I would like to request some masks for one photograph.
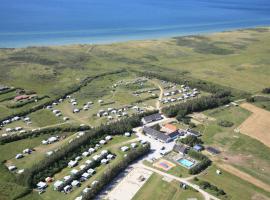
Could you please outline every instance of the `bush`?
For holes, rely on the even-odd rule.
[[[200,188],[205,189],[203,190],[208,189],[214,192],[217,196],[224,195],[226,194],[223,190],[218,188],[217,186],[213,185],[210,183],[206,181],[203,181],[199,180],[199,184]]]
[[[207,167],[211,165],[212,161],[206,156],[201,153],[197,152],[193,150],[189,150],[188,155],[193,158],[200,161],[200,162],[193,167],[189,169],[189,173],[195,175],[193,174],[197,174],[201,172],[207,168]]]
[[[262,91],[262,93],[266,94],[270,94],[270,87],[266,88],[265,87]]]
[[[203,142],[200,138],[196,138],[198,137],[192,135],[188,135],[187,137],[180,139],[180,142],[187,145],[192,147],[196,144],[203,144]]]
[[[228,127],[232,127],[234,124],[235,123],[228,121],[224,120],[219,122],[218,123],[219,126]]]

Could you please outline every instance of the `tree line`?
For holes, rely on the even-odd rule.
[[[222,105],[228,104],[231,101],[230,96],[230,92],[226,91],[224,91],[212,95],[210,96],[203,96],[196,99],[190,100],[186,102],[173,105],[169,106],[163,108],[162,111],[166,116],[171,117],[176,117],[179,121],[187,115],[193,112],[198,112],[218,107]]]
[[[23,134],[19,134],[9,135],[4,137],[0,137],[0,145],[1,145],[12,142],[28,138],[37,137],[41,135],[43,135],[55,133],[72,132],[81,131],[85,131],[90,129],[90,127],[88,126],[71,126],[65,127],[59,126],[57,127],[53,127],[45,128],[38,130],[33,131],[29,131]]]
[[[189,173],[193,175],[196,174],[197,174],[201,172],[207,168],[207,167],[211,165],[212,161],[206,156],[201,153],[198,152],[193,150],[189,150],[188,153],[189,156],[195,159],[201,161],[193,167],[189,169]]]
[[[221,196],[227,195],[226,194],[223,189],[218,188],[217,186],[213,185],[210,183],[206,181],[202,180],[198,179],[200,178],[195,177],[194,180],[196,183],[197,181],[200,187],[201,188],[205,190],[208,189],[212,191],[216,196],[218,196],[223,195]],[[224,197],[226,198],[228,196]]]

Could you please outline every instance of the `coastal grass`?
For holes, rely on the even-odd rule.
[[[173,74],[177,73],[203,80],[205,80],[252,93],[261,91],[261,89],[269,86],[268,78],[270,74],[269,66],[270,60],[268,55],[270,43],[269,28],[265,28],[263,32],[258,29],[250,29],[218,33],[208,35],[176,37],[169,39],[134,41],[110,44],[98,45],[78,45],[47,47],[31,47],[19,49],[4,49],[0,50],[0,76],[1,84],[33,90],[41,95],[48,95],[52,97],[64,91],[68,88],[79,83],[83,78],[103,72],[107,72],[118,69],[138,69],[144,71],[152,71],[165,73],[169,72]]]
[[[138,192],[136,194],[132,199],[133,200],[175,200],[196,198],[197,200],[201,200],[203,199],[202,195],[198,192],[192,189],[187,189],[185,190],[181,188],[180,189],[179,182],[174,181],[168,182],[164,180],[163,181],[163,177],[155,173],[151,175],[151,176]]]

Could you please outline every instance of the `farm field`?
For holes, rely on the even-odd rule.
[[[179,183],[174,181],[168,182],[165,180],[163,180],[162,176],[161,176],[157,174],[153,174],[147,181],[134,197],[133,196],[132,200],[176,200],[196,198],[198,200],[202,200],[203,198],[199,193],[195,191],[190,189],[186,189],[186,190],[180,188]]]
[[[239,106],[253,113],[250,117],[243,122],[238,128],[240,132],[260,141],[261,142],[267,146],[270,147],[270,136],[269,132],[270,128],[270,112],[263,109],[247,103],[244,103]]]
[[[220,197],[222,199],[227,199],[236,200],[240,199],[253,200],[265,200],[269,199],[270,195],[270,192],[267,192],[257,187],[252,184],[241,179],[236,176],[229,173],[223,170],[220,170],[223,172],[219,175],[216,174],[216,169],[220,169],[214,165],[213,165],[206,172],[201,175],[198,176],[199,180],[202,180],[207,181],[213,185],[224,190],[226,194],[227,198],[225,196],[224,198]],[[193,180],[193,182],[197,184],[197,182]],[[208,188],[208,190],[207,191],[211,193]]]
[[[262,143],[250,137],[235,131],[240,124],[248,118],[251,114],[250,112],[240,107],[230,106],[232,107],[226,108],[224,107],[210,110],[203,112],[206,116],[209,116],[215,119],[215,121],[210,121],[202,125],[198,125],[197,129],[201,131],[203,134],[202,138],[205,143],[205,145],[209,145],[221,150],[221,155],[213,156],[213,159],[219,162],[223,162],[235,167],[269,185],[270,183],[268,178],[270,174],[269,165],[270,167],[270,161],[267,155],[270,153],[270,149]],[[217,123],[223,120],[233,122],[233,127],[222,127]]]

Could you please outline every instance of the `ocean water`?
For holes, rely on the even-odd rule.
[[[0,47],[19,47],[47,45],[56,45],[82,43],[108,43],[117,41],[121,41],[143,39],[151,39],[181,35],[220,31],[234,29],[270,25],[270,0],[0,0]]]

